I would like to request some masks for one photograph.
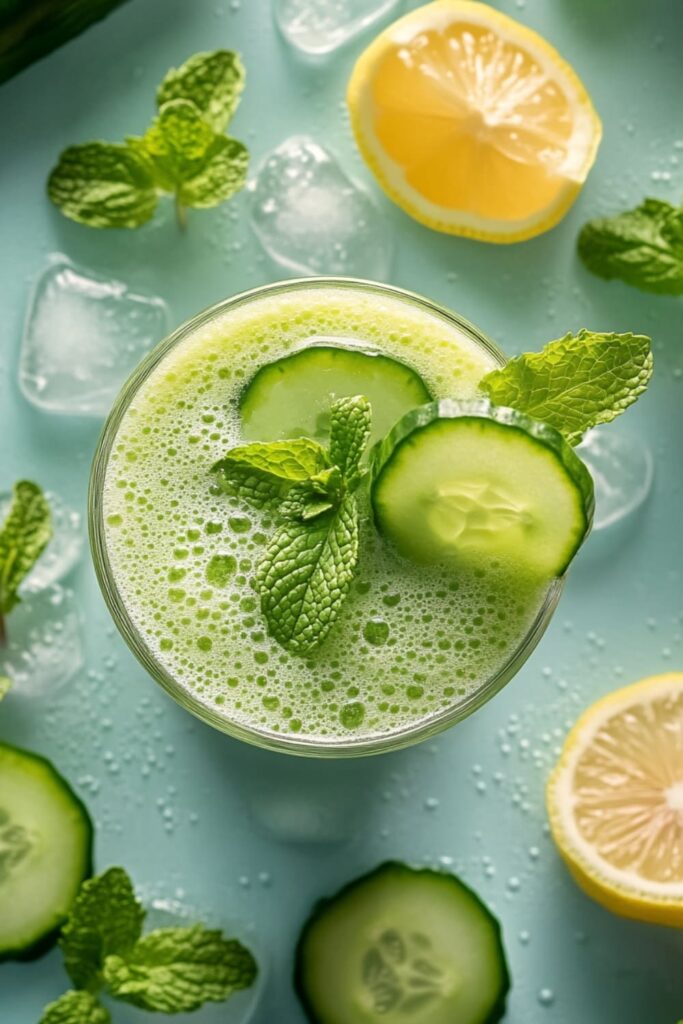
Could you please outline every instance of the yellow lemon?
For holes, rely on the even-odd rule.
[[[530,29],[485,4],[471,0],[437,0],[404,16],[379,35],[357,61],[349,83],[347,99],[358,147],[385,192],[410,215],[433,229],[499,243],[522,241],[549,229],[561,219],[576,197],[594,161],[601,136],[601,123],[579,77],[546,40]]]
[[[567,739],[560,759],[548,782],[547,801],[553,837],[573,876],[585,892],[613,912],[647,921],[683,927],[683,672],[653,677],[613,693],[590,707],[578,720]]]

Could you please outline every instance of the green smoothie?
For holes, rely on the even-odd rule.
[[[239,406],[246,386],[264,366],[305,347],[325,345],[381,353],[418,374],[434,398],[473,399],[482,376],[500,363],[494,351],[446,315],[408,296],[372,288],[304,284],[278,291],[264,291],[205,320],[168,350],[137,390],[120,421],[107,464],[102,497],[106,552],[114,587],[143,649],[189,698],[223,720],[225,728],[267,743],[287,738],[315,749],[396,739],[468,703],[502,673],[525,642],[547,598],[550,583],[525,581],[497,562],[458,569],[413,563],[384,541],[372,526],[369,497],[360,489],[358,496],[362,514],[359,565],[348,600],[322,645],[305,657],[287,651],[269,635],[255,588],[255,571],[273,527],[272,514],[216,490],[210,468],[227,450],[252,439]],[[315,422],[324,434],[323,415]]]

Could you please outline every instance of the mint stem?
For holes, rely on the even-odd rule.
[[[176,197],[175,204],[177,224],[182,231],[186,231],[188,225],[187,208],[181,204],[177,196]]]

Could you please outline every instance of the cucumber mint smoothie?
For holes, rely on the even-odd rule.
[[[100,579],[119,626],[141,660],[182,704],[223,730],[262,745],[320,754],[360,753],[403,745],[468,713],[508,679],[528,654],[552,608],[556,582],[526,580],[497,560],[458,569],[410,561],[383,539],[373,526],[369,489],[361,482],[356,493],[359,516],[358,564],[348,597],[322,643],[307,654],[288,650],[271,635],[257,595],[257,568],[277,524],[273,512],[218,487],[211,467],[236,445],[288,436],[327,437],[330,402],[345,395],[366,394],[372,407],[372,442],[385,435],[405,412],[433,398],[473,399],[482,376],[503,361],[492,345],[456,318],[410,295],[382,287],[332,281],[298,282],[262,289],[209,311],[182,329],[150,357],[124,391],[110,419],[95,465],[94,486],[98,522],[93,541]],[[425,524],[414,522],[417,537]]]

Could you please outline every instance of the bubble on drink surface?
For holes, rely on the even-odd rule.
[[[81,615],[72,592],[55,583],[38,592],[27,594],[6,619],[7,644],[0,649],[0,675],[5,675],[13,680],[13,696],[32,698],[51,697],[74,678],[83,667],[84,657]]]
[[[61,258],[46,269],[33,289],[26,318],[19,360],[19,386],[27,400],[45,412],[67,416],[80,415],[102,417],[107,413],[124,382],[148,350],[167,333],[168,317],[166,305],[161,299],[131,291],[125,283],[97,276]]]
[[[40,591],[66,577],[81,559],[83,543],[82,515],[67,505],[58,494],[48,491],[44,493],[50,507],[52,528],[52,536],[41,556],[21,584],[22,593]],[[0,525],[4,520],[10,509],[12,498],[10,493],[0,494]]]
[[[248,197],[251,225],[263,248],[277,264],[303,275],[338,275],[380,280],[386,279],[390,270],[392,247],[387,221],[369,194],[349,177],[330,152],[311,138],[302,135],[288,138],[265,157],[248,189]]]
[[[397,7],[400,0],[301,0],[273,0],[275,19],[284,37],[292,46],[306,54],[316,56],[328,54],[343,45]]]

